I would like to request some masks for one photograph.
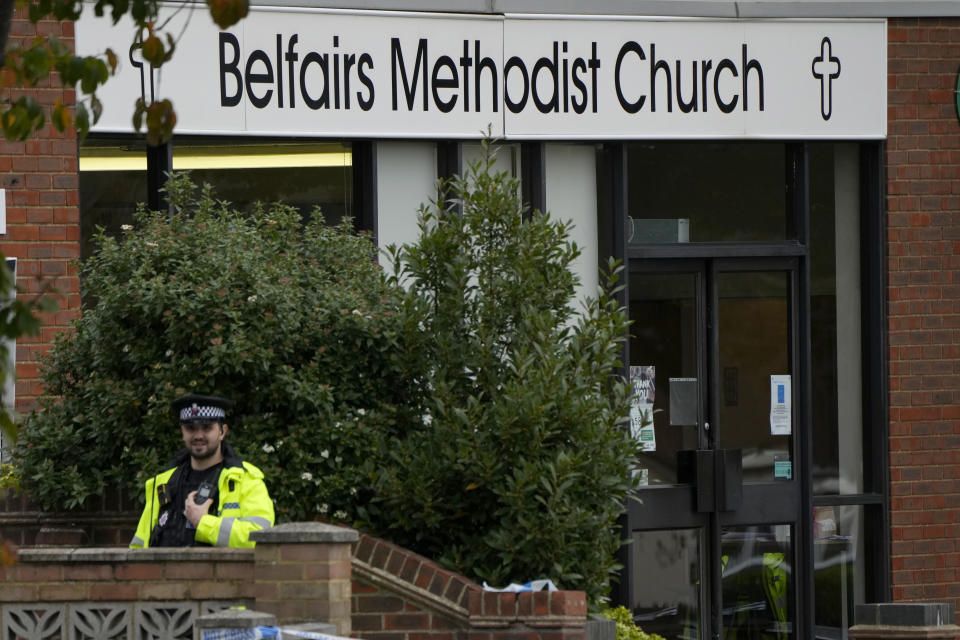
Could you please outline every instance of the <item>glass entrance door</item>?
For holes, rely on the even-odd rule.
[[[643,449],[636,472],[642,486],[630,504],[628,523],[632,535],[630,597],[635,618],[643,629],[669,638],[778,639],[795,635],[796,563],[794,540],[801,514],[794,431],[797,415],[793,380],[797,359],[796,314],[797,264],[792,258],[748,259],[632,261],[629,288],[632,329],[629,372],[634,389],[631,429]]]

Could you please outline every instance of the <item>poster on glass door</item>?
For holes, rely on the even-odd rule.
[[[791,375],[770,375],[770,429],[771,435],[790,435],[792,430],[791,419]]]
[[[649,365],[645,366],[631,366],[629,371],[632,390],[630,413],[630,423],[631,435],[641,446],[641,450],[645,452],[651,452],[656,450],[656,441],[653,420],[653,406],[655,398],[656,389],[655,366]]]

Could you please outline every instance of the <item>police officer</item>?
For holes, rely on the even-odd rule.
[[[249,539],[251,532],[272,526],[274,522],[274,509],[260,470],[249,463],[240,460],[225,439],[227,431],[226,419],[233,403],[221,397],[200,395],[188,395],[171,402],[171,411],[178,417],[185,447],[175,456],[166,469],[146,482],[146,504],[135,534],[130,544],[131,548],[193,546],[254,547],[255,543]]]

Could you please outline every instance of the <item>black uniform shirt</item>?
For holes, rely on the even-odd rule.
[[[184,514],[186,497],[192,492],[198,489],[203,482],[207,482],[217,487],[219,475],[223,467],[222,462],[203,470],[194,470],[189,462],[185,462],[172,476],[166,486],[167,495],[169,499],[168,503],[162,507],[157,526],[154,531],[154,540],[151,540],[151,546],[165,547],[194,546],[198,544],[195,539],[196,529],[186,518]],[[208,513],[217,514],[218,495],[216,489],[210,499],[212,503]]]

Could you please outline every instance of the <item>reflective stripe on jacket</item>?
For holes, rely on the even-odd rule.
[[[202,517],[196,529],[195,541],[221,547],[252,548],[256,544],[248,538],[251,532],[271,527],[274,522],[274,507],[263,479],[264,475],[258,468],[247,462],[241,462],[242,466],[227,466],[221,471],[218,481],[218,515],[207,514]],[[146,503],[135,534],[130,543],[131,548],[148,548],[152,532],[157,525],[161,508],[156,488],[165,485],[177,470],[173,467],[145,481]]]

